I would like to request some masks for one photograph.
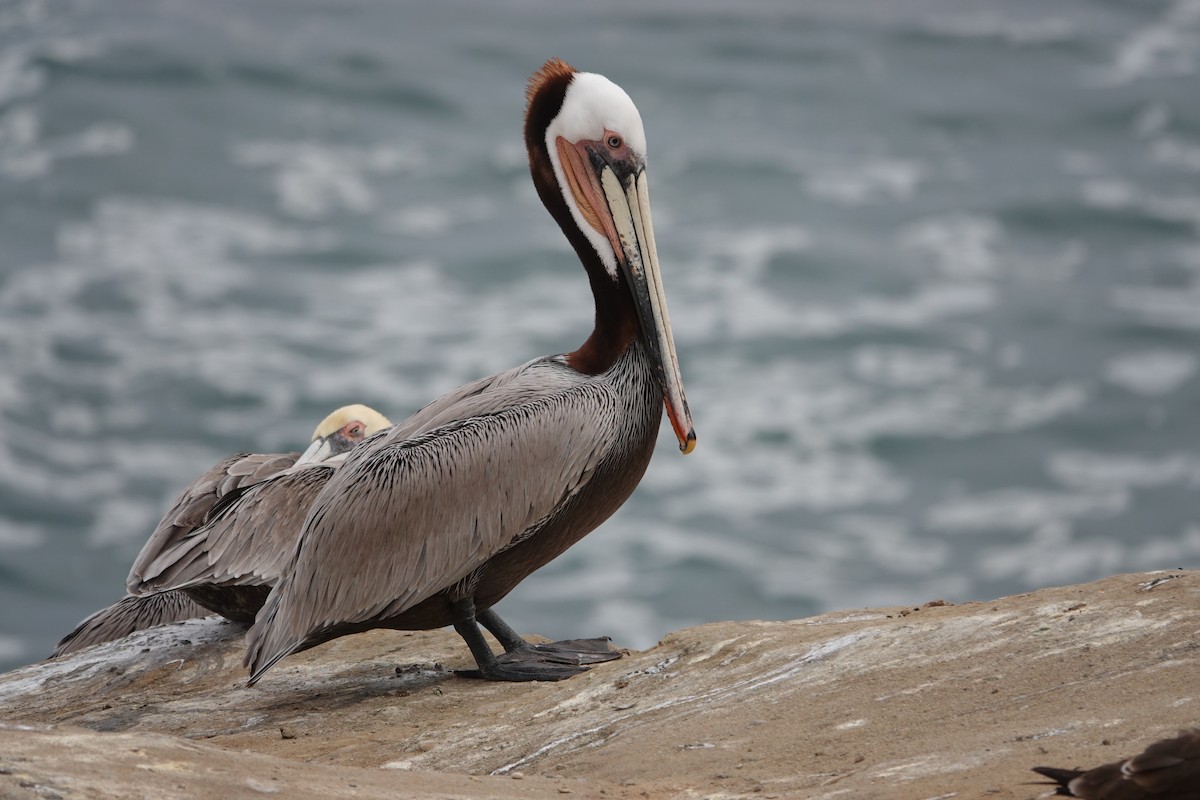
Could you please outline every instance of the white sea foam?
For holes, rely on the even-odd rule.
[[[730,236],[726,230],[704,236],[701,248],[708,258],[715,257],[729,264],[737,276],[737,285],[747,289],[747,282],[762,275],[770,261],[777,257],[807,251],[811,245],[813,235],[805,228],[796,224],[771,227],[756,226],[739,231],[736,236]],[[686,280],[691,274],[686,270],[681,270],[681,278]],[[713,269],[710,262],[704,269]]]
[[[1200,50],[1200,2],[1196,0],[1176,0],[1167,6],[1161,17],[1126,37],[1118,44],[1114,58],[1106,77],[1113,82],[1124,83],[1151,78],[1190,75],[1196,72],[1197,55]]]
[[[1090,452],[1064,452],[1052,454],[1047,470],[1053,478],[1070,488],[1090,492],[1122,491],[1134,488],[1151,488],[1178,485],[1189,487],[1200,486],[1200,455],[1181,453],[1146,456],[1127,454],[1109,454]]]
[[[907,494],[907,484],[882,462],[866,454],[853,452],[795,453],[780,449],[763,453],[750,460],[738,459],[735,454],[699,456],[689,466],[693,481],[699,481],[709,488],[699,496],[667,500],[662,507],[669,516],[681,517],[701,513],[738,523],[763,515],[796,509],[829,510],[860,507],[865,504],[895,502]],[[720,444],[714,441],[709,447],[710,451],[720,448]]]
[[[0,520],[0,551],[27,550],[44,544],[46,537],[44,529],[39,526],[31,524],[24,524]],[[0,652],[0,658],[4,657]]]
[[[102,365],[84,364],[73,370],[72,385],[111,397],[126,397],[130,387],[146,380],[164,387],[175,381],[197,381],[232,394],[262,397],[263,406],[287,409],[294,400],[294,390],[259,378],[262,365],[238,355],[247,335],[258,332],[248,326],[245,311],[226,306],[201,315],[190,311],[192,304],[223,296],[249,279],[238,259],[251,255],[308,252],[325,247],[331,239],[319,231],[294,230],[252,215],[209,207],[136,198],[110,198],[100,203],[90,221],[65,224],[59,237],[62,261],[14,273],[0,287],[0,335],[21,354],[5,405],[11,408],[29,407],[28,385],[57,379],[62,343],[76,343],[102,354]],[[92,545],[141,541],[163,510],[161,503],[196,474],[195,463],[182,458],[179,443],[135,439],[114,445],[105,432],[134,430],[146,424],[153,409],[137,402],[115,405],[66,394],[46,410],[46,425],[55,435],[44,439],[38,459],[23,458],[7,447],[0,447],[0,481],[8,488],[66,508],[87,509],[94,519],[84,529]],[[233,411],[202,416],[205,427],[251,436],[253,424]],[[91,310],[91,292],[106,282],[123,292],[128,311]],[[129,486],[162,484],[163,500],[151,503]],[[296,357],[284,352],[288,343],[275,341],[264,350],[280,353],[280,369],[291,369]],[[204,469],[215,459],[211,452],[197,459]],[[27,324],[33,310],[38,312],[39,325]],[[23,534],[11,543],[28,543],[31,537]],[[196,341],[207,341],[210,347],[197,348]]]
[[[688,280],[686,290],[689,296],[704,295],[721,300],[719,304],[711,300],[706,308],[689,304],[689,314],[680,316],[677,338],[699,339],[702,343],[716,341],[751,341],[767,337],[812,338],[830,338],[860,331],[922,328],[938,320],[974,314],[991,308],[995,302],[995,291],[985,284],[951,284],[919,287],[907,295],[898,297],[858,296],[838,304],[797,302],[794,298],[779,295],[764,287],[739,285],[734,292],[727,281],[703,276]]]
[[[918,348],[890,345],[867,345],[855,349],[850,357],[851,370],[856,378],[874,384],[902,389],[914,389],[947,382],[966,373],[962,358],[955,350]]]
[[[940,15],[924,21],[927,31],[951,38],[967,39],[994,40],[1021,47],[1033,47],[1051,45],[1073,41],[1079,38],[1079,31],[1076,23],[1061,17],[1048,17],[1036,19],[1021,19],[997,15],[987,12],[968,13]]]
[[[102,499],[97,505],[95,519],[86,537],[87,544],[92,547],[101,548],[124,542],[137,542],[144,541],[162,516],[163,508],[157,508],[149,502],[134,502],[129,498],[117,496]]]
[[[1109,178],[1096,178],[1085,181],[1081,188],[1082,199],[1087,205],[1097,208],[1118,211],[1137,211],[1155,219],[1171,222],[1179,222],[1200,225],[1200,196],[1189,194],[1149,192],[1124,180]]]
[[[661,613],[650,603],[608,593],[590,605],[588,613],[581,625],[581,630],[600,631],[613,635],[616,645],[642,649],[652,647],[664,633],[664,621]],[[680,621],[679,627],[704,621],[695,619]]]
[[[1196,172],[1200,171],[1200,145],[1177,137],[1165,137],[1154,142],[1151,149],[1152,155],[1157,162],[1172,167],[1177,167]]]
[[[1004,232],[998,221],[989,217],[959,213],[947,216],[922,220],[908,226],[900,232],[900,242],[906,247],[928,254],[939,272],[949,278],[962,279],[992,278],[998,273],[1000,261],[997,250]]]
[[[897,202],[906,200],[913,196],[922,182],[927,179],[925,167],[915,161],[892,158],[876,158],[840,163],[809,170],[804,182],[806,191],[814,197],[847,205],[861,205],[878,202]]]
[[[456,220],[456,216],[446,209],[428,205],[424,205],[399,210],[392,216],[392,223],[396,230],[407,235],[422,236],[442,235],[449,230]]]
[[[203,277],[187,270],[213,262],[228,264],[238,256],[320,252],[332,246],[336,241],[330,233],[323,230],[282,225],[264,216],[222,207],[201,205],[160,198],[115,196],[103,198],[90,222],[64,224],[58,238],[60,251],[65,257],[87,261],[99,261],[113,268],[140,268],[150,275],[181,275],[191,278]]]
[[[133,133],[128,126],[115,122],[97,122],[76,133],[47,138],[43,136],[40,118],[33,108],[19,106],[0,116],[0,176],[13,180],[23,181],[46,176],[58,161],[75,158],[112,156],[129,152],[133,145]]]
[[[49,410],[48,417],[48,429],[55,437],[78,436],[89,436],[97,434],[100,430],[100,422],[94,409],[82,403],[67,401]]]
[[[1200,556],[1200,526],[1188,525],[1177,535],[1156,535],[1148,537],[1131,549],[1130,560],[1142,569],[1169,568],[1186,564],[1194,564]]]
[[[268,140],[241,143],[234,147],[233,156],[236,163],[255,168],[273,169],[272,184],[281,210],[294,217],[314,220],[328,217],[335,213],[368,214],[378,208],[376,194],[370,183],[370,176],[389,175],[405,169],[414,169],[427,162],[427,157],[415,148],[392,145],[361,147],[336,146],[312,141],[285,141]]]
[[[122,485],[120,476],[104,470],[97,457],[88,464],[96,468],[80,472],[66,471],[51,462],[35,461],[17,456],[7,447],[0,447],[0,483],[20,493],[35,497],[43,498],[48,502],[86,502],[119,491]],[[55,448],[48,446],[47,451],[52,454]]]
[[[931,506],[926,517],[927,525],[936,530],[965,533],[993,531],[997,530],[1024,531],[1036,530],[1083,518],[1107,518],[1124,511],[1130,506],[1130,495],[1123,491],[1114,491],[1079,493],[1057,492],[1028,489],[1002,489],[942,501]]]
[[[43,70],[33,65],[34,53],[30,47],[11,47],[0,52],[0,107],[6,106],[16,100],[34,95],[41,91],[45,83],[45,74]]]
[[[1104,372],[1106,380],[1136,394],[1151,397],[1157,397],[1170,394],[1192,379],[1197,370],[1197,358],[1191,354],[1179,351],[1156,350],[1122,355],[1109,361]]]
[[[867,442],[880,437],[912,437],[961,438],[991,432],[1009,432],[1039,426],[1080,410],[1087,402],[1087,393],[1082,387],[1071,384],[1045,387],[998,387],[981,384],[975,375],[968,376],[908,393],[852,391],[833,413],[809,421],[808,439],[818,441]]]
[[[1167,288],[1135,286],[1118,286],[1111,290],[1114,308],[1134,314],[1142,324],[1159,328],[1193,331],[1200,330],[1200,285],[1194,285],[1184,288]]]
[[[917,534],[912,524],[906,519],[873,514],[839,514],[833,521],[835,526],[830,538],[850,543],[844,559],[844,563],[853,563],[856,555],[866,553],[872,562],[886,565],[886,572],[929,576],[949,567],[951,555],[949,544],[946,540]]]
[[[1160,102],[1150,102],[1140,109],[1133,121],[1132,127],[1136,134],[1142,138],[1158,137],[1165,132],[1172,122],[1172,113],[1169,106]]]
[[[1200,529],[1190,526],[1179,535],[1152,535],[1136,542],[1123,542],[1113,538],[1075,537],[1069,524],[1059,523],[1039,527],[1026,539],[986,548],[980,558],[981,576],[991,579],[1019,579],[1031,586],[1062,585],[1087,579],[1091,576],[1175,566],[1193,562],[1200,554]]]

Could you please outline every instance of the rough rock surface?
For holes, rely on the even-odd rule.
[[[1048,589],[989,602],[838,612],[790,622],[722,622],[679,631],[657,645],[562,683],[492,684],[456,677],[450,670],[471,666],[466,648],[453,632],[404,633],[381,631],[344,638],[283,661],[254,688],[245,688],[242,630],[213,618],[177,624],[0,675],[0,797],[295,797],[603,797],[618,798],[732,797],[879,798],[1032,798],[1050,795],[1030,766],[1090,766],[1127,755],[1200,721],[1200,579],[1191,571],[1118,576],[1087,585]]]

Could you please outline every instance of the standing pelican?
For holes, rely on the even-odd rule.
[[[130,595],[86,618],[56,645],[54,658],[154,626],[218,613],[232,620],[249,626],[290,557],[296,532],[311,500],[348,451],[370,435],[391,425],[385,417],[367,406],[356,404],[337,409],[316,426],[309,449],[303,454],[235,454],[224,459],[185,487],[137,556],[126,583]]]
[[[292,564],[271,593],[248,636],[247,663],[253,684],[282,657],[343,635],[373,628],[426,629],[452,624],[472,651],[480,677],[495,680],[558,680],[578,673],[584,664],[617,656],[592,640],[529,646],[491,608],[523,579],[601,524],[627,499],[643,475],[654,447],[664,404],[684,454],[696,444],[672,338],[652,230],[647,188],[645,135],[637,109],[624,91],[601,75],[579,72],[561,60],[550,60],[533,76],[528,86],[525,135],[532,177],[540,198],[582,260],[595,298],[595,328],[585,343],[572,353],[541,358],[460,388],[350,454],[313,503],[300,535]],[[498,637],[506,652],[497,658],[479,630],[480,623]]]

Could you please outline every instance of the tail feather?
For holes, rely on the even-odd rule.
[[[1084,773],[1080,770],[1076,770],[1048,767],[1033,767],[1032,770],[1056,782],[1057,786],[1056,796],[1075,796],[1071,791],[1069,787],[1069,783]]]
[[[265,660],[260,659],[261,651],[257,651],[252,654],[248,653],[245,665],[251,669],[251,675],[247,682],[247,687],[252,686],[273,666],[280,660],[296,651],[299,646],[299,642],[273,654]]]
[[[169,591],[140,596],[128,596],[113,604],[90,615],[60,641],[51,657],[60,657],[94,645],[122,638],[135,632],[160,625],[208,616],[213,612],[200,606],[182,592]]]
[[[276,624],[279,614],[281,598],[289,580],[285,577],[271,592],[247,634],[247,649],[242,665],[250,669],[251,674],[246,686],[252,686],[275,664],[301,647],[304,638],[289,640],[287,626]]]

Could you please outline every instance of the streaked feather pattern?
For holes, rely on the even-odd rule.
[[[191,555],[199,543],[191,534],[207,522],[219,503],[226,502],[249,488],[292,466],[300,453],[262,454],[239,453],[222,460],[193,481],[178,495],[135,559],[126,582],[126,589],[134,595],[157,591],[167,585],[166,573]]]
[[[184,593],[172,591],[156,593],[143,597],[128,596],[86,618],[59,642],[51,657],[57,657],[69,654],[94,645],[122,638],[137,631],[156,626],[211,615],[211,611],[199,605]]]
[[[422,602],[466,586],[489,562],[553,522],[594,478],[600,469],[630,446],[644,450],[647,461],[662,414],[660,395],[641,346],[635,346],[607,375],[586,377],[566,366],[559,357],[541,359],[459,389],[355,450],[313,503],[290,568],[270,596],[249,635],[247,661],[256,677],[285,655],[331,638],[339,630],[388,625]],[[610,510],[558,534],[566,543],[548,547],[549,559],[600,523]],[[641,477],[642,461],[632,483]]]

